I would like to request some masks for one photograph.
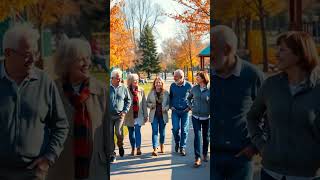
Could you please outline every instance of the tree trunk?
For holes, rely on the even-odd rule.
[[[250,28],[250,20],[251,22],[250,17],[247,17],[245,20],[245,49],[248,49],[249,36]]]
[[[260,15],[259,20],[260,18],[260,23],[262,39],[263,55],[263,70],[264,72],[268,72],[268,58],[267,45],[267,41],[265,25],[265,19],[263,15]]]

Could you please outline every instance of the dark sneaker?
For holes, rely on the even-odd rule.
[[[182,156],[186,156],[186,152],[184,148],[180,148],[180,153]]]
[[[179,148],[179,144],[176,144],[175,147],[175,152],[178,152]]]
[[[209,160],[208,156],[206,155],[203,156],[203,161],[206,162],[210,161]]]
[[[110,159],[110,163],[112,163],[116,162],[116,156],[111,156]]]
[[[123,147],[119,147],[119,154],[122,158],[124,155],[124,148]]]

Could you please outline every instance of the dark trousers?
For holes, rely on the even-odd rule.
[[[207,156],[208,152],[209,139],[209,119],[207,120],[200,120],[193,117],[192,116],[192,120],[195,137],[194,135],[194,144],[195,158],[200,158],[200,151],[201,145],[200,147],[201,135],[201,130],[202,132],[202,137],[203,145],[202,152],[203,156]]]
[[[211,180],[252,180],[253,178],[253,166],[252,161],[243,156],[241,157],[235,157],[236,154],[230,153],[217,153],[213,152],[214,155],[211,158],[212,160],[210,165],[212,170],[210,174],[211,178]]]
[[[45,180],[47,173],[48,172],[44,172],[36,171],[36,169],[30,169],[32,170],[25,168],[0,168],[0,179],[3,180]]]

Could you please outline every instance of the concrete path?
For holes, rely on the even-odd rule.
[[[193,168],[194,158],[193,144],[194,136],[191,120],[190,125],[189,133],[186,150],[187,156],[184,157],[175,152],[174,149],[175,144],[173,139],[171,130],[172,128],[171,121],[170,117],[166,127],[166,141],[165,139],[166,152],[165,154],[161,154],[157,157],[152,157],[151,154],[153,150],[152,147],[152,132],[151,125],[152,124],[148,123],[141,128],[142,136],[142,155],[133,157],[129,155],[131,151],[131,149],[128,136],[125,139],[125,156],[121,158],[122,157],[117,157],[117,161],[113,164],[111,164],[111,180],[129,180],[127,179],[136,180],[182,180],[180,179],[189,180],[210,180],[210,161],[205,163],[203,162],[201,167],[197,168]],[[168,75],[166,83],[166,87],[169,88],[172,81],[173,83],[172,76]]]

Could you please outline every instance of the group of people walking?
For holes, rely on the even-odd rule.
[[[165,84],[162,78],[158,76],[153,81],[151,90],[147,96],[144,91],[139,85],[139,76],[136,74],[131,74],[128,76],[127,85],[121,84],[122,70],[116,69],[111,72],[110,98],[112,102],[111,116],[114,117],[112,122],[114,126],[117,139],[117,143],[119,150],[119,154],[122,158],[124,155],[123,138],[124,140],[123,130],[123,125],[127,125],[129,132],[129,138],[132,150],[130,155],[142,155],[141,146],[142,139],[141,134],[141,128],[148,120],[151,124],[152,130],[152,142],[153,150],[152,155],[157,157],[159,153],[165,153],[165,129],[166,125],[169,121],[168,111],[172,110],[172,131],[175,143],[175,151],[180,153],[182,156],[186,156],[186,146],[189,129],[189,112],[192,111],[192,119],[195,135],[194,145],[195,151],[195,166],[197,167],[201,165],[200,147],[201,129],[203,129],[203,160],[207,162],[208,158],[209,132],[210,106],[210,99],[209,76],[207,72],[199,72],[197,75],[197,85],[193,87],[189,82],[185,80],[183,71],[179,69],[174,72],[174,83],[172,83],[169,91],[165,88]],[[114,162],[116,158],[116,151],[111,157],[111,162]],[[113,149],[116,149],[114,144]]]
[[[281,35],[277,40],[278,49],[277,56],[279,60],[278,67],[281,72],[266,79],[262,72],[236,55],[237,47],[237,38],[233,30],[228,27],[220,25],[213,28],[211,33],[212,37],[213,68],[210,73],[211,85],[207,72],[198,72],[196,79],[197,83],[193,86],[185,80],[183,70],[176,70],[169,91],[165,88],[163,80],[159,77],[155,78],[151,92],[147,96],[139,84],[139,77],[135,74],[130,75],[126,86],[121,83],[122,71],[114,70],[111,74],[111,82],[110,87],[90,76],[91,58],[92,54],[90,44],[85,40],[74,38],[65,40],[58,48],[54,57],[56,81],[52,80],[47,73],[33,66],[39,57],[38,48],[39,33],[28,24],[17,24],[9,29],[3,36],[3,45],[5,60],[0,62],[0,175],[0,179],[53,180],[61,179],[74,180],[99,180],[108,178],[108,160],[115,160],[115,144],[108,146],[108,142],[114,143],[113,134],[116,134],[120,157],[124,156],[123,139],[123,125],[128,126],[130,143],[132,147],[131,155],[141,155],[141,128],[146,122],[151,121],[152,133],[153,157],[165,151],[165,128],[169,120],[168,112],[171,111],[172,131],[175,143],[175,151],[185,157],[190,117],[195,135],[194,142],[195,167],[199,167],[203,161],[208,161],[208,148],[210,135],[212,157],[210,175],[213,180],[251,180],[254,172],[252,157],[259,153],[262,159],[261,180],[316,180],[320,173],[320,94],[320,63],[315,43],[310,35],[304,32],[292,31]],[[201,133],[203,146],[201,152]]]

